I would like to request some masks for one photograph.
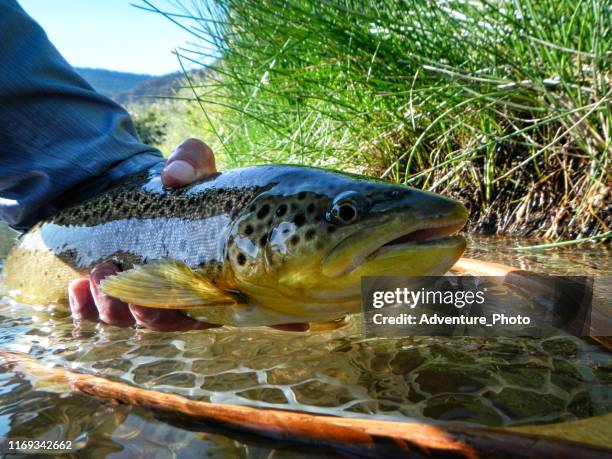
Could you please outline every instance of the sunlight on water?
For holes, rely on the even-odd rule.
[[[276,331],[266,328],[234,329],[228,327],[205,331],[159,333],[87,323],[75,327],[63,311],[50,312],[5,301],[0,307],[0,347],[31,354],[40,361],[76,369],[143,387],[175,393],[199,400],[281,408],[336,415],[398,419],[432,419],[476,425],[498,426],[579,419],[612,411],[612,363],[609,355],[597,345],[571,336],[542,339],[514,338],[441,338],[363,339],[359,317],[353,317],[348,327],[330,332],[298,333]],[[73,439],[78,448],[100,455],[116,452],[128,457],[130,449],[139,448],[161,454],[167,450],[182,454],[195,447],[230,455],[264,448],[219,435],[189,432],[171,420],[160,421],[146,410],[107,406],[77,394],[60,394],[52,387],[37,386],[35,380],[0,372],[0,435],[15,438]],[[507,239],[479,238],[472,240],[470,256],[509,264],[521,268],[556,274],[609,275],[609,250],[601,247],[586,247],[528,254],[506,251],[505,247],[526,243]]]

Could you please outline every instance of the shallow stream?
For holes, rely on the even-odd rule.
[[[6,301],[0,304],[0,348],[27,353],[46,363],[60,365],[149,388],[180,394],[198,400],[264,406],[346,416],[386,418],[396,420],[427,419],[474,425],[502,426],[575,420],[612,411],[612,357],[595,343],[568,336],[542,339],[526,338],[434,338],[430,337],[364,339],[358,317],[352,317],[349,326],[334,331],[311,333],[283,332],[265,328],[238,329],[226,328],[204,331],[161,333],[84,322],[77,327],[63,312],[50,314]],[[107,405],[82,395],[62,392],[0,368],[0,439],[73,440],[73,454],[82,457],[202,457],[245,457],[324,456],[329,453],[313,450],[288,450],[269,441],[221,432],[195,432],[177,420],[156,418],[149,410]],[[467,256],[503,263],[523,269],[547,273],[602,276],[612,274],[609,247],[587,245],[536,252],[513,252],[509,248],[530,243],[523,239],[472,237]],[[11,235],[0,229],[0,260],[5,254]]]

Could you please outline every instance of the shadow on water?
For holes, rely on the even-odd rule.
[[[0,347],[30,354],[42,362],[74,368],[143,387],[176,393],[198,400],[266,406],[345,416],[395,419],[434,419],[445,422],[472,425],[502,426],[575,420],[612,411],[612,363],[609,355],[594,343],[567,336],[542,339],[430,337],[363,339],[358,316],[344,329],[317,333],[288,333],[265,328],[237,329],[226,328],[193,332],[159,333],[87,323],[75,326],[64,311],[47,311],[6,302],[0,305]],[[73,440],[74,454],[83,457],[200,457],[205,452],[210,457],[334,457],[334,453],[316,448],[299,448],[173,417],[156,415],[142,408],[110,405],[42,383],[26,375],[4,372],[0,374],[0,438],[11,439]],[[503,238],[472,238],[468,256],[509,264],[522,269],[557,274],[610,275],[609,248],[599,246],[558,249],[545,252],[519,253],[507,250],[526,241]],[[0,259],[13,237],[0,230]]]

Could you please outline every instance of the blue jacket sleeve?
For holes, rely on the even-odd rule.
[[[98,192],[110,182],[126,174],[144,170],[163,159],[158,151],[139,142],[129,116],[125,110],[111,100],[99,94],[76,73],[49,41],[41,27],[22,10],[15,0],[0,0],[0,219],[19,230],[24,230],[60,209]]]

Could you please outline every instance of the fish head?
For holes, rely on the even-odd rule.
[[[259,304],[289,314],[321,316],[353,312],[359,309],[361,277],[391,275],[418,276],[443,275],[457,260],[466,248],[465,238],[456,234],[464,225],[468,216],[467,209],[458,202],[432,193],[382,181],[317,169],[291,167],[265,191],[254,198],[233,225],[226,248],[226,256],[236,287]]]

